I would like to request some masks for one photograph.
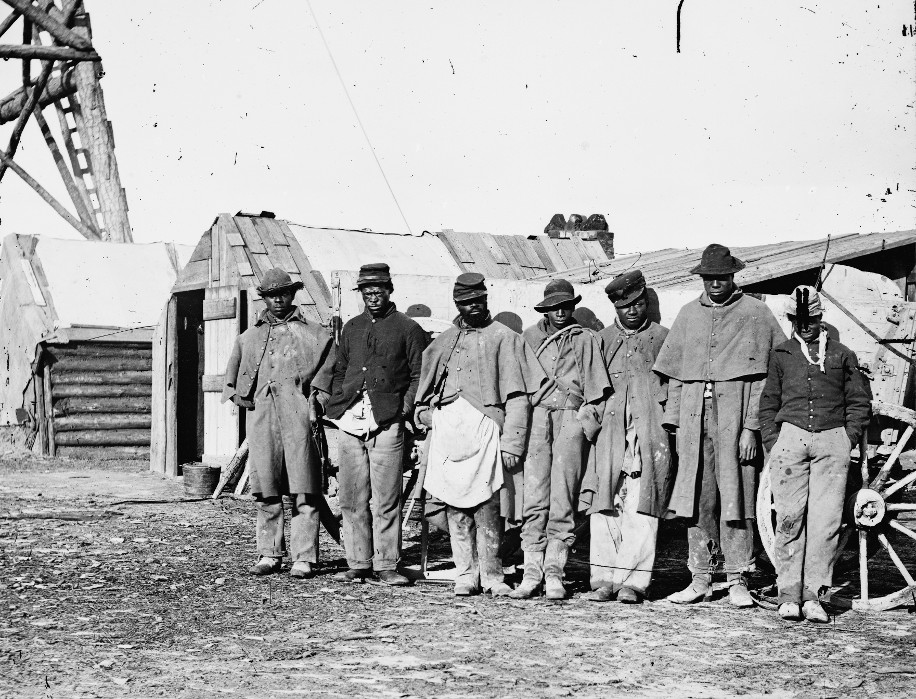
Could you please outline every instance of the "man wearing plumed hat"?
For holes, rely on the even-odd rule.
[[[747,585],[746,574],[755,568],[753,555],[755,502],[758,479],[759,400],[765,380],[770,349],[787,339],[766,304],[745,294],[734,282],[734,274],[744,268],[744,263],[721,244],[711,244],[704,250],[700,264],[690,271],[702,278],[704,293],[680,309],[656,361],[654,370],[670,379],[664,422],[677,433],[678,467],[669,508],[676,516],[688,518],[688,567],[692,575],[691,584],[667,598],[674,603],[692,603],[711,595],[713,575],[719,554],[723,555],[731,603],[739,607],[754,606]]]
[[[317,503],[322,496],[321,462],[311,431],[312,422],[318,418],[318,393],[329,394],[334,359],[331,335],[327,329],[306,319],[301,309],[293,303],[295,292],[304,285],[299,281],[293,281],[285,271],[274,268],[265,273],[257,290],[267,304],[253,325],[236,339],[226,370],[223,401],[230,400],[242,409],[247,410],[246,428],[249,444],[250,486],[257,503],[256,539],[260,560],[248,571],[256,576],[279,572],[285,548],[283,495],[292,500],[290,552],[292,560],[291,577],[309,578],[318,559],[319,512]]]
[[[575,294],[573,285],[565,279],[554,279],[546,284],[543,300],[533,308],[545,316],[536,324],[524,330],[523,336],[549,378],[532,397],[532,420],[524,469],[522,544],[525,560],[525,570],[522,582],[510,595],[515,598],[530,598],[544,581],[547,599],[564,599],[563,575],[569,551],[575,541],[575,519],[582,480],[591,445],[598,432],[603,403],[611,389],[597,333],[580,325],[572,315],[581,297]]]
[[[771,487],[776,514],[774,563],[778,574],[778,614],[786,620],[804,619],[822,623],[830,621],[818,598],[822,590],[832,585],[833,566],[839,543],[851,448],[857,445],[869,422],[870,398],[854,352],[828,336],[822,325],[822,309],[819,292],[812,286],[798,286],[790,298],[787,313],[793,328],[792,338],[771,350],[767,380],[760,402],[760,418],[763,443],[769,453]]]
[[[325,407],[327,416],[338,425],[340,501],[348,569],[336,575],[335,579],[347,582],[362,582],[375,571],[382,583],[399,586],[410,583],[397,569],[401,551],[400,507],[405,429],[405,422],[412,417],[414,396],[419,382],[423,351],[428,343],[428,336],[414,320],[397,310],[390,297],[394,289],[388,264],[373,263],[361,266],[356,285],[364,301],[364,311],[344,324],[337,349],[331,396]]]
[[[512,589],[505,583],[499,549],[504,525],[500,512],[500,495],[507,473],[518,469],[527,438],[530,408],[529,398],[546,378],[534,354],[519,334],[491,318],[487,303],[487,290],[484,277],[477,273],[462,273],[456,280],[452,295],[459,314],[453,326],[439,335],[425,350],[416,403],[416,419],[431,428],[425,489],[445,503],[456,574],[454,593],[460,597],[488,591],[493,595],[507,595]]]
[[[668,333],[668,329],[649,319],[647,288],[643,273],[635,269],[616,277],[604,288],[617,313],[614,322],[600,333],[613,392],[605,407],[600,434],[596,443],[594,469],[590,469],[582,488],[582,500],[589,514],[590,536],[590,584],[594,591],[588,599],[605,603],[614,598],[623,603],[638,603],[644,598],[652,579],[659,519],[665,515],[674,475],[668,435],[663,426],[664,406],[667,400],[667,381],[651,369]]]

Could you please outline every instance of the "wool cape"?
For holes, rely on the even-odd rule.
[[[637,436],[642,466],[638,512],[653,517],[663,517],[666,512],[674,476],[668,433],[663,428],[664,405],[667,399],[667,380],[651,370],[668,334],[668,329],[652,321],[633,334],[625,333],[616,323],[601,331],[600,336],[604,346],[604,357],[614,392],[605,405],[599,433],[594,452],[596,458],[589,466],[583,481],[580,508],[591,514],[614,509],[614,498],[625,462],[626,442],[626,411],[628,402]]]
[[[682,308],[675,320],[654,365],[655,371],[669,378],[668,399],[665,408],[664,422],[677,428],[678,470],[668,508],[677,516],[692,518],[696,516],[697,484],[702,450],[703,430],[704,384],[712,381],[718,421],[715,436],[717,477],[721,499],[721,517],[725,522],[754,518],[759,459],[749,463],[738,463],[738,445],[742,429],[759,430],[758,406],[765,381],[770,350],[787,339],[772,313],[763,302],[745,295],[738,288],[724,304],[713,304],[705,293]]]

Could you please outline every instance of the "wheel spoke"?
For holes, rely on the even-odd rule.
[[[915,480],[916,480],[916,469],[913,472],[902,478],[889,487],[884,491],[879,494],[886,500],[899,490],[907,486]]]
[[[896,511],[900,512],[905,511],[916,511],[916,503],[890,503],[886,505],[887,511]]]
[[[896,530],[913,539],[916,540],[916,532],[906,527],[898,522],[894,520],[890,520],[889,525]]]
[[[899,557],[884,533],[878,533],[878,539],[887,551],[891,559],[894,563],[909,586],[913,586],[916,585],[916,581],[910,574]]]
[[[859,572],[860,578],[861,600],[866,603],[869,599],[868,580],[868,535],[866,531],[859,531]]]
[[[914,431],[914,425],[908,425],[902,436],[898,441],[885,463],[869,487],[874,490],[880,490],[886,482],[893,466],[897,461],[899,457]]]

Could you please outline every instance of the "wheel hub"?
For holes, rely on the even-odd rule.
[[[852,507],[853,517],[857,527],[862,528],[874,528],[882,522],[886,514],[886,505],[884,499],[877,491],[867,488],[863,488],[856,493],[853,499]]]

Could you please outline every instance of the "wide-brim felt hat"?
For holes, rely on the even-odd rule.
[[[616,277],[605,287],[605,291],[615,307],[625,307],[630,305],[641,297],[646,292],[646,282],[643,273],[638,269],[634,269],[626,272]]]
[[[482,274],[474,272],[467,272],[458,276],[453,288],[453,300],[456,302],[463,302],[487,296],[487,288],[485,284],[485,278]]]
[[[357,280],[357,287],[380,284],[390,284],[392,280],[389,265],[385,263],[369,263],[361,266]]]
[[[272,268],[265,273],[260,284],[256,289],[261,296],[268,296],[282,293],[289,290],[295,291],[304,287],[304,284],[300,281],[293,281],[287,272],[278,268]]]
[[[547,283],[544,292],[544,296],[543,300],[533,307],[536,312],[546,312],[561,305],[569,303],[578,304],[581,300],[581,295],[576,295],[572,284],[568,281],[564,279],[554,279]]]
[[[745,268],[745,263],[738,258],[732,255],[728,247],[718,244],[710,244],[703,252],[700,264],[689,271],[693,274],[702,275],[724,275],[733,274]]]

